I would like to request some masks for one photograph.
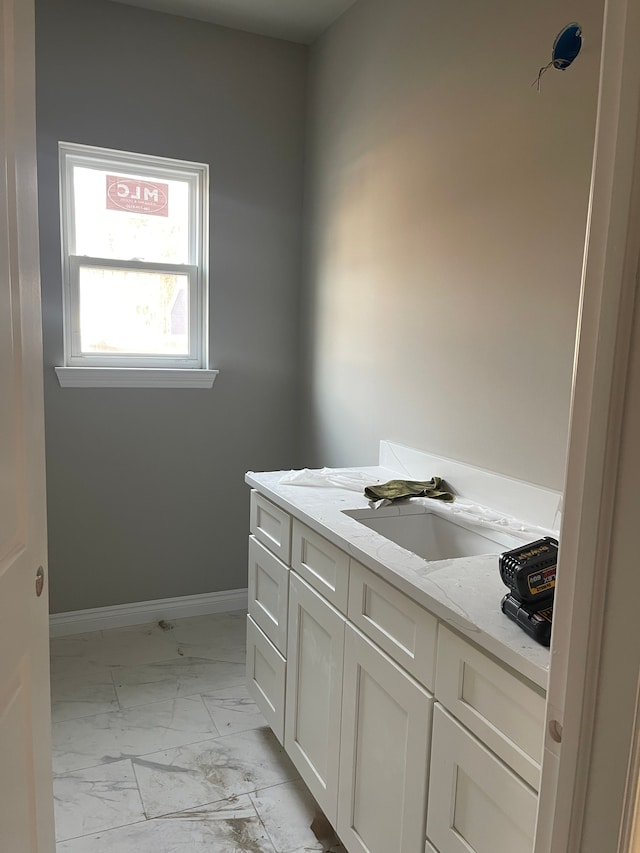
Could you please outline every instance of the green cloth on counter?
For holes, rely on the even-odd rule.
[[[454,495],[443,487],[447,486],[441,478],[436,476],[427,481],[399,480],[392,480],[384,484],[365,487],[364,496],[373,502],[384,499],[392,501],[413,497],[426,497],[449,502],[454,501]]]

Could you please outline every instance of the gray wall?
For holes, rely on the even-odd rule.
[[[289,467],[296,463],[297,332],[307,48],[99,0],[37,0],[37,114],[45,368],[45,390],[51,604],[53,612],[245,587],[248,495],[243,479],[245,470]],[[210,163],[211,175],[211,362],[221,372],[212,390],[138,390],[60,389],[52,367],[62,363],[62,315],[57,174],[57,141],[63,140]]]
[[[305,464],[351,465],[376,462],[378,439],[386,438],[554,488],[563,485],[573,354],[594,132],[603,0],[541,0],[536,3],[464,0],[428,4],[422,0],[360,0],[312,48],[310,71],[310,114],[306,248],[308,283],[304,304],[306,352]],[[540,66],[548,62],[556,33],[572,19],[582,23],[585,39],[582,53],[568,71],[548,70],[539,95],[531,85]]]

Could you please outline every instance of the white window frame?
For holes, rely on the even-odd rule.
[[[217,373],[208,368],[208,215],[209,169],[207,164],[184,161],[65,142],[59,142],[59,157],[64,335],[64,365],[55,369],[62,386],[83,387],[94,386],[155,387],[211,387]],[[189,183],[189,231],[188,264],[159,263],[124,259],[108,259],[76,255],[75,250],[75,217],[73,183],[73,169],[77,166],[96,168],[116,174],[120,172],[131,173],[153,180],[180,180]],[[187,276],[189,295],[189,352],[179,356],[128,354],[82,353],[80,345],[80,310],[79,287],[80,268],[94,266],[102,269],[147,271]]]

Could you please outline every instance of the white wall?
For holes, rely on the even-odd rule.
[[[311,61],[307,206],[307,283],[303,331],[306,348],[305,464],[374,463],[379,439],[384,437],[554,488],[562,488],[575,331],[594,132],[603,0],[540,0],[536,3],[460,0],[435,4],[417,0],[360,0],[314,45]],[[584,48],[571,69],[547,71],[540,95],[531,85],[559,30],[574,19],[584,27]]]

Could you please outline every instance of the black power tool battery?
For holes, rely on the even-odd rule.
[[[558,542],[550,536],[538,540],[503,553],[499,559],[499,567],[501,578],[516,600],[530,609],[537,609],[553,598],[556,581],[556,573],[558,550]]]
[[[511,594],[507,593],[501,601],[501,608],[503,612],[539,643],[546,646],[550,646],[552,623],[553,604],[539,610],[531,610],[516,600]]]
[[[550,644],[558,551],[558,541],[550,536],[538,540],[503,553],[499,559],[499,567],[501,578],[509,590],[500,603],[502,611],[538,642],[546,646]]]

